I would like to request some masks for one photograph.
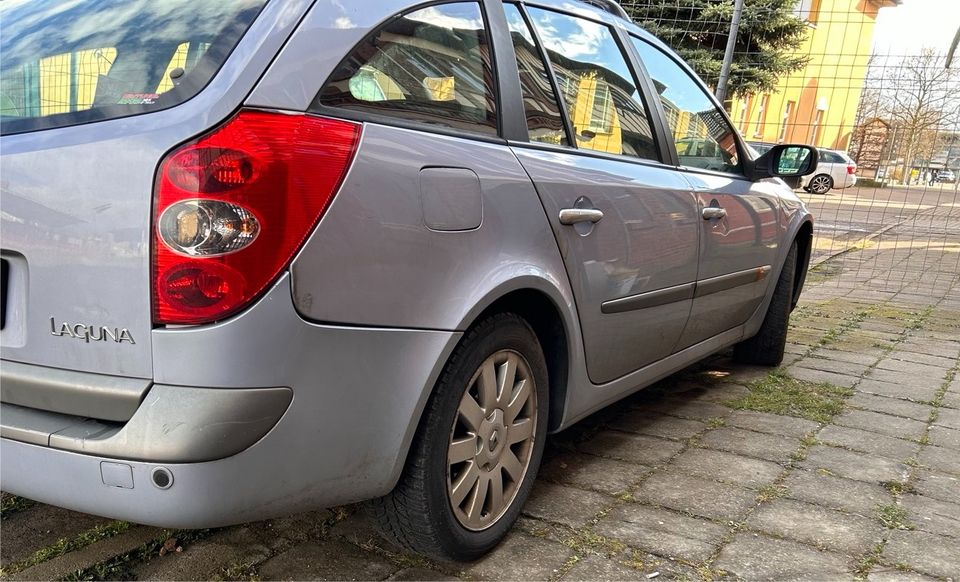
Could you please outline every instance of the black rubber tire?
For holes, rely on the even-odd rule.
[[[834,186],[834,182],[832,176],[825,174],[820,174],[813,177],[808,184],[807,191],[816,194],[822,195],[826,195]],[[824,190],[819,192],[810,187],[810,184],[812,184],[813,180],[822,177],[827,178],[829,186]]]
[[[778,366],[783,359],[790,314],[793,303],[793,295],[798,249],[795,241],[790,248],[775,288],[774,293],[761,327],[756,335],[735,345],[733,354],[734,360],[740,363],[767,366]]]
[[[547,369],[542,349],[532,328],[519,316],[509,313],[493,315],[479,322],[467,332],[449,359],[426,406],[399,482],[390,494],[367,503],[367,510],[377,522],[384,536],[397,545],[435,558],[465,561],[477,559],[497,545],[508,532],[516,520],[533,486],[542,457],[548,421],[549,397]],[[481,531],[472,531],[465,528],[457,521],[447,497],[446,466],[448,441],[462,395],[474,373],[488,356],[502,349],[511,349],[521,354],[527,361],[537,386],[537,423],[530,463],[512,505],[496,523]]]

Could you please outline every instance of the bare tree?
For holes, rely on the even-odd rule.
[[[899,65],[892,67],[887,66],[882,76],[878,107],[897,130],[901,141],[898,149],[903,157],[907,173],[917,158],[931,158],[937,143],[937,133],[948,126],[956,124],[960,118],[960,99],[958,95],[958,76],[955,70],[947,69],[945,57],[929,49],[925,49],[918,55],[907,57]]]

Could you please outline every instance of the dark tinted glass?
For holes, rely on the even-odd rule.
[[[592,21],[537,8],[529,8],[529,14],[537,31],[545,46],[575,133],[576,147],[655,160],[659,158],[646,108],[633,80],[633,76],[619,47],[608,27]]]
[[[496,110],[489,48],[479,4],[473,1],[427,7],[395,18],[362,42],[330,78],[318,97],[320,105],[364,111],[409,120],[488,134],[497,133]]]
[[[567,139],[558,101],[540,53],[537,48],[532,33],[516,5],[508,4],[505,8],[517,60],[521,84],[525,112],[530,140],[538,142],[567,145]]]
[[[81,0],[67,3],[59,0],[30,0],[23,2],[0,2],[0,19],[3,23],[0,50],[3,57],[0,69],[0,119],[3,133],[15,133],[108,119],[170,107],[191,98],[212,78],[265,4],[267,0],[243,0],[232,2],[209,0]]]
[[[669,127],[673,135],[680,164],[684,166],[731,173],[741,173],[738,157],[736,134],[709,96],[688,73],[662,51],[635,37],[633,41],[658,92]]]

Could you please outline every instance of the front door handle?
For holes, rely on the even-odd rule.
[[[725,218],[727,214],[726,210],[721,207],[710,206],[702,208],[702,216],[704,220],[720,219]]]
[[[577,208],[560,209],[559,218],[560,223],[564,225],[572,225],[583,222],[597,223],[605,216],[601,210],[589,208],[585,209]]]

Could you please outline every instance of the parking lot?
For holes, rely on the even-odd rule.
[[[358,505],[216,530],[168,531],[69,512],[4,494],[0,544],[3,575],[11,579],[287,579],[430,580],[453,579],[607,580],[685,579],[960,580],[960,198],[950,183],[927,188],[855,188],[819,196],[803,194],[818,221],[813,270],[794,316],[784,365],[775,371],[734,365],[724,353],[669,378],[550,438],[538,485],[513,533],[494,552],[476,563],[439,563],[394,549],[376,533]]]

